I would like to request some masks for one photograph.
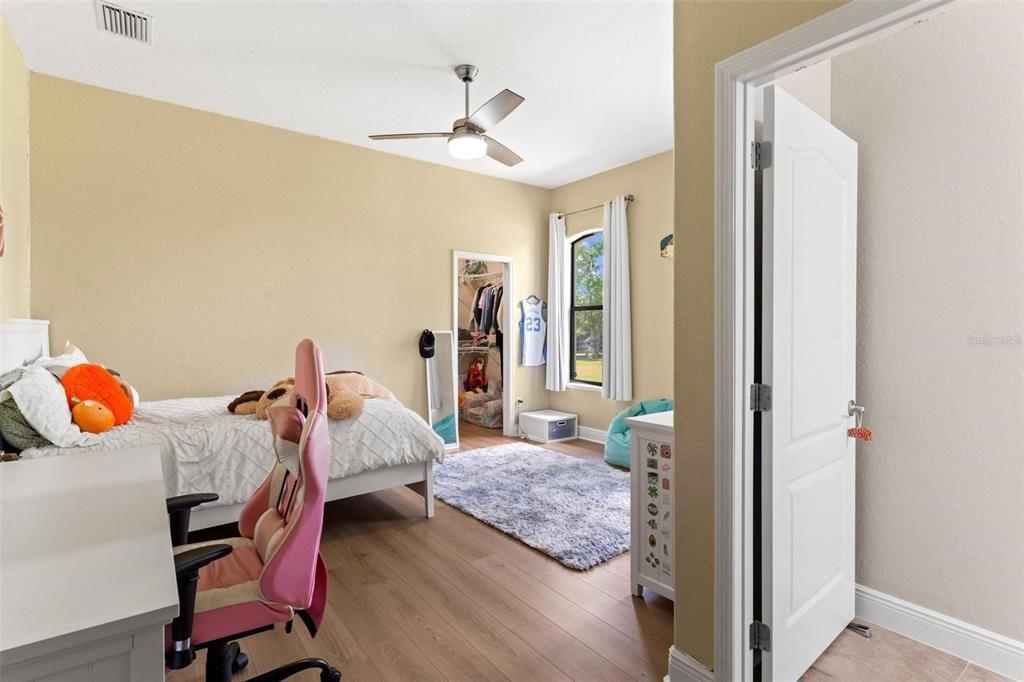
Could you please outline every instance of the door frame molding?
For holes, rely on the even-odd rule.
[[[750,146],[754,139],[754,97],[757,89],[791,73],[864,44],[940,10],[954,0],[855,0],[716,64],[715,71],[715,477],[715,550],[714,623],[715,680],[752,680],[752,658],[747,647],[747,627],[752,619],[752,558],[748,549],[752,541],[752,413],[747,408],[747,391],[753,380],[753,289],[754,173],[750,163]]]

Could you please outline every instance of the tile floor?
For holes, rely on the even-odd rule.
[[[1006,678],[954,656],[872,624],[872,637],[868,639],[847,630],[843,633],[801,678],[801,682],[819,682],[827,680],[886,682],[923,681],[948,682],[1004,682]]]

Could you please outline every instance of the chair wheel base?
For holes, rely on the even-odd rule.
[[[246,668],[249,662],[249,656],[241,651],[238,642],[233,642],[228,645],[227,656],[231,663],[231,670],[232,674],[237,673]]]
[[[289,678],[304,670],[316,669],[320,671],[320,682],[340,682],[343,674],[337,669],[330,665],[323,658],[305,658],[284,665],[250,679],[250,682],[279,682]]]

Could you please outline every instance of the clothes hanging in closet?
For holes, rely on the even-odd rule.
[[[500,330],[500,312],[503,299],[503,285],[484,285],[476,290],[471,308],[472,318],[476,328],[481,334],[490,334]]]
[[[482,286],[477,288],[471,306],[471,313],[470,317],[472,321],[471,325],[479,328],[481,319],[481,297],[486,287]]]

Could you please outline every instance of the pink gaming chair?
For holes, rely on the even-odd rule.
[[[206,674],[207,682],[226,682],[249,662],[233,639],[269,630],[282,622],[290,633],[293,616],[298,615],[314,637],[322,619],[326,601],[327,573],[319,548],[331,453],[326,418],[326,391],[320,351],[311,340],[303,340],[296,349],[295,384],[289,403],[270,407],[269,419],[277,460],[268,477],[245,506],[239,520],[240,537],[186,545],[191,508],[218,498],[215,494],[184,495],[168,500],[179,596],[179,615],[166,630],[166,665],[175,670],[193,663],[196,649],[207,649]],[[339,682],[342,674],[321,658],[305,658],[250,679],[260,682],[282,680],[305,669],[319,669],[322,682]]]

